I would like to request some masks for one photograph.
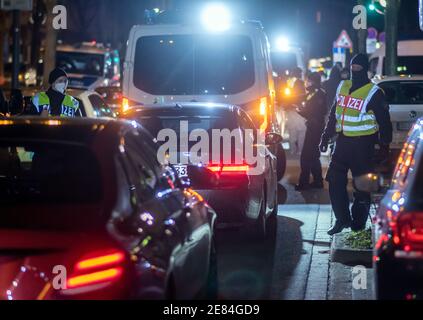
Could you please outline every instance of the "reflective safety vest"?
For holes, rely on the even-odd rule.
[[[375,93],[380,89],[377,85],[370,83],[356,90],[350,94],[350,90],[352,86],[352,81],[347,80],[341,82],[338,88],[336,97],[337,101],[336,112],[336,121],[337,119],[336,130],[339,134],[341,132],[346,136],[351,137],[355,137],[372,135],[378,132],[379,129],[374,112],[371,110],[367,112],[368,105]]]
[[[76,99],[66,94],[61,107],[60,113],[60,117],[75,117],[77,112],[79,109],[79,103]],[[36,109],[41,114],[43,110],[47,110],[51,116],[50,100],[48,96],[45,92],[40,92],[32,98],[32,102]]]

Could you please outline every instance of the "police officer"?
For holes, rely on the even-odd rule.
[[[366,55],[358,54],[351,60],[351,80],[342,81],[337,91],[336,98],[330,114],[329,120],[321,141],[320,149],[323,153],[327,151],[329,140],[337,134],[338,135],[334,152],[327,176],[331,201],[337,222],[327,233],[331,235],[341,232],[346,228],[350,228],[354,231],[359,231],[365,229],[369,213],[371,201],[370,194],[358,191],[354,192],[354,202],[350,212],[350,202],[347,190],[348,178],[348,173],[350,169],[354,178],[373,171],[372,159],[374,154],[374,147],[377,142],[386,150],[392,141],[392,125],[390,119],[389,108],[386,103],[384,92],[376,85],[370,82],[368,75],[369,62]]]
[[[43,116],[74,117],[81,117],[81,113],[78,100],[65,93],[68,85],[68,77],[65,71],[59,68],[55,68],[49,75],[49,80],[50,88],[45,92],[41,92],[35,95],[31,100],[33,109],[31,113]]]
[[[322,169],[320,159],[320,152],[319,148],[320,138],[323,132],[325,124],[325,119],[327,112],[326,92],[321,88],[321,78],[320,74],[315,72],[308,75],[306,81],[307,96],[302,108],[298,109],[297,112],[306,119],[306,131],[304,143],[301,155],[301,173],[299,183],[296,187],[297,192],[311,188],[322,189],[323,185]],[[310,185],[310,173],[313,177],[313,181]]]

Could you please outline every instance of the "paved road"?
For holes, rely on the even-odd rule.
[[[277,242],[275,248],[266,248],[253,244],[246,245],[237,235],[234,231],[221,233],[218,242],[220,294],[220,299],[229,299],[316,300],[337,299],[348,300],[353,298],[351,269],[339,264],[330,262],[330,243],[331,239],[326,233],[334,221],[327,190],[301,192],[296,192],[293,187],[299,174],[298,161],[293,159],[288,161],[288,172],[279,187],[279,209]]]

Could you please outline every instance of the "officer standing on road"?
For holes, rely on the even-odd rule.
[[[307,76],[306,82],[307,86],[307,96],[302,108],[297,110],[300,115],[306,119],[306,131],[304,143],[301,155],[301,173],[299,183],[296,187],[297,192],[311,188],[322,189],[323,185],[322,168],[320,160],[320,156],[321,156],[319,148],[320,139],[324,129],[325,121],[327,110],[326,93],[321,87],[321,77],[319,73],[312,73]],[[310,173],[313,177],[313,181],[310,185]]]
[[[49,80],[50,88],[45,92],[40,92],[33,97],[31,102],[34,110],[31,113],[43,116],[73,117],[77,117],[81,116],[81,113],[78,100],[69,95],[65,94],[68,84],[68,77],[65,71],[59,68],[55,68],[49,75]]]
[[[348,173],[350,169],[354,178],[374,171],[372,162],[375,144],[379,143],[385,150],[389,150],[389,145],[392,141],[392,124],[390,120],[389,108],[385,100],[385,94],[378,86],[370,82],[368,75],[369,62],[367,56],[363,54],[358,54],[351,60],[351,80],[342,81],[338,89],[335,102],[332,108],[328,123],[322,138],[320,148],[322,152],[327,152],[329,140],[337,134],[336,146],[328,172],[327,178],[332,206],[336,219],[335,225],[328,232],[329,236],[340,232],[349,227],[354,231],[359,231],[365,229],[369,213],[371,201],[371,194],[355,191],[354,196],[354,202],[350,212],[350,202],[347,190],[348,178]]]

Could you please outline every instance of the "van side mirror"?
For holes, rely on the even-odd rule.
[[[380,191],[381,191],[383,184],[383,177],[380,176],[376,174],[369,173],[369,174],[364,175],[356,177],[353,180],[354,188],[359,191],[363,192],[372,193],[376,193]]]
[[[272,145],[274,145],[279,144],[283,142],[283,139],[281,135],[277,133],[269,132],[271,133],[267,133],[265,139],[265,143],[267,146]]]

